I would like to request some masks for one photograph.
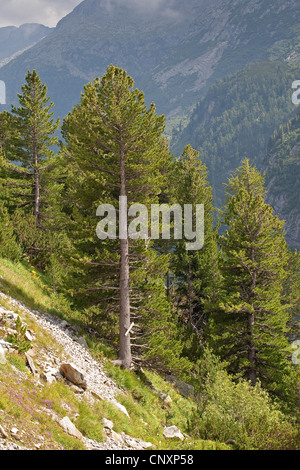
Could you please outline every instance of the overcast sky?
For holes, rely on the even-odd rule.
[[[0,27],[11,25],[18,26],[25,23],[40,23],[52,27],[56,26],[57,22],[68,13],[72,11],[75,6],[79,4],[82,0],[0,0]]]

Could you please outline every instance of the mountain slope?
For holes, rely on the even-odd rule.
[[[260,1],[254,0],[213,0],[209,2],[202,0],[188,0],[184,2],[177,0],[158,0],[153,2],[130,0],[123,2],[119,0],[85,0],[60,22],[52,34],[1,69],[1,78],[7,82],[8,101],[13,101],[28,69],[35,68],[48,85],[51,98],[55,101],[57,114],[64,115],[78,102],[83,84],[98,76],[102,76],[107,66],[112,63],[124,68],[136,81],[136,85],[146,93],[146,100],[155,102],[160,112],[170,115],[186,112],[195,103],[213,81],[254,61],[267,59],[281,41],[286,41],[290,44],[300,8],[299,2],[292,0]]]
[[[300,112],[298,108],[297,114],[284,125],[277,129],[270,141],[268,152],[266,171],[266,181],[268,189],[268,202],[274,207],[275,211],[280,218],[286,221],[287,240],[290,246],[300,250],[300,194],[299,190],[300,186]]]
[[[186,449],[212,450],[229,449],[227,445],[218,442],[187,437],[182,440],[164,438],[164,430],[172,424],[178,426],[182,432],[188,432],[189,421],[197,408],[195,400],[180,395],[177,389],[158,375],[149,371],[143,372],[146,383],[134,372],[122,370],[112,365],[109,359],[114,351],[108,345],[103,343],[100,335],[86,325],[83,317],[68,316],[67,302],[59,303],[59,299],[52,295],[45,284],[46,279],[34,270],[25,262],[15,264],[0,258],[0,450],[38,449],[43,450],[101,450]],[[21,328],[16,325],[18,317],[21,322]]]
[[[281,63],[264,62],[251,65],[222,80],[215,83],[196,107],[186,128],[180,132],[174,132],[172,143],[172,150],[176,156],[180,155],[185,145],[189,144],[200,151],[200,157],[209,169],[209,179],[213,187],[215,196],[215,204],[219,207],[224,203],[224,190],[223,185],[245,157],[249,158],[251,162],[256,164],[259,170],[263,170],[269,138],[278,126],[288,120],[295,109],[291,99],[292,93],[291,85],[295,78],[300,75],[300,69]]]
[[[33,23],[31,24],[24,24],[19,27],[12,26],[4,27],[0,28],[0,67],[10,60],[15,54],[20,52],[32,46],[40,40],[48,35],[53,29],[40,24]]]

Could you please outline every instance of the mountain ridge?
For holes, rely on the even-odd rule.
[[[50,28],[41,24],[37,23],[26,23],[19,26],[9,26],[0,28],[0,68],[1,66],[1,62],[6,59],[7,60],[14,57],[16,53],[20,53],[36,44],[39,41],[48,35],[55,28]]]
[[[279,41],[290,41],[291,31],[297,24],[297,13],[300,9],[298,2],[291,0],[286,1],[280,0],[263,2],[239,0],[214,0],[208,4],[203,1],[189,0],[183,4],[177,0],[157,0],[152,4],[128,0],[126,5],[118,0],[85,0],[60,21],[54,31],[46,38],[1,69],[2,79],[7,82],[8,101],[13,102],[28,68],[36,68],[39,74],[48,85],[50,96],[56,104],[56,113],[62,117],[79,101],[83,85],[104,73],[108,65],[112,63],[126,69],[135,80],[136,86],[144,91],[148,103],[155,101],[159,112],[168,116],[185,113],[201,98],[212,82],[254,61],[267,59]],[[288,16],[289,27],[284,26]]]

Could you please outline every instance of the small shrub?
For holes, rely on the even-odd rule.
[[[288,420],[275,404],[271,400],[267,393],[262,389],[259,383],[254,387],[244,380],[235,383],[225,371],[217,371],[212,378],[208,375],[199,399],[198,410],[191,425],[194,433],[201,438],[224,442],[234,439],[236,447],[240,450],[292,450],[300,448],[299,433],[294,423]]]
[[[16,346],[17,346],[18,352],[21,353],[27,352],[31,347],[31,343],[30,342],[26,340],[25,336],[27,328],[22,323],[19,316],[18,315],[16,322],[16,334],[11,334],[6,337],[7,341]]]

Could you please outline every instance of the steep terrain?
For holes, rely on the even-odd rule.
[[[39,276],[27,263],[13,264],[6,260],[0,260],[0,450],[123,450],[186,449],[213,450],[229,448],[224,444],[207,440],[192,439],[188,434],[190,419],[197,406],[191,395],[191,387],[183,382],[173,385],[148,370],[138,374],[132,371],[123,371],[111,363],[112,352],[108,345],[101,344],[101,339],[96,331],[84,327],[84,319],[73,318],[66,320],[66,304],[54,305],[54,300]]]
[[[186,128],[173,133],[172,150],[176,156],[180,155],[185,145],[189,144],[200,151],[200,157],[209,169],[209,179],[213,187],[215,196],[215,203],[219,208],[224,200],[224,190],[223,185],[232,172],[238,167],[243,159],[247,157],[256,164],[259,170],[263,170],[269,139],[272,134],[278,126],[286,121],[295,111],[295,107],[292,103],[292,83],[296,77],[300,75],[300,68],[281,63],[264,62],[250,65],[232,75],[216,82],[196,107]]]
[[[266,0],[262,2],[255,0],[214,0],[210,2],[195,0],[161,0],[154,2],[138,2],[134,0],[85,0],[60,22],[52,33],[32,48],[1,69],[1,79],[7,82],[8,102],[14,101],[28,68],[35,68],[49,87],[50,96],[56,104],[56,113],[63,116],[78,102],[83,84],[102,74],[111,62],[126,69],[136,81],[136,85],[146,93],[146,100],[155,102],[160,113],[182,115],[199,100],[209,85],[215,81],[254,61],[275,57],[279,60],[286,60],[293,51],[293,43],[298,25],[299,2],[295,0]]]
[[[273,135],[270,141],[268,152],[266,170],[266,181],[268,188],[268,202],[274,207],[275,211],[281,219],[286,220],[287,240],[290,246],[300,250],[300,194],[299,190],[300,186],[300,111],[297,109],[297,114],[284,125],[280,126]]]
[[[19,27],[12,26],[4,27],[0,28],[0,67],[4,65],[14,58],[16,55],[20,55],[23,51],[33,46],[40,40],[48,35],[53,29],[40,24],[33,23],[31,24],[24,24]]]

